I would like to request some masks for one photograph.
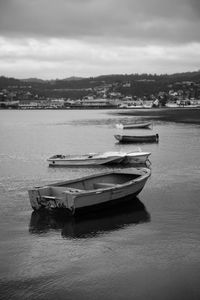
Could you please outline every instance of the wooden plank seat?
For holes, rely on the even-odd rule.
[[[108,188],[117,186],[117,184],[113,183],[105,183],[101,182],[103,183],[100,182],[98,183],[94,183],[94,189]]]

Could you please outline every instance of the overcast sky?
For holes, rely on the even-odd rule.
[[[81,76],[85,77],[105,74],[158,73],[170,73],[200,70],[200,0],[56,0],[0,0],[0,75],[19,78],[36,77],[46,79],[64,78],[72,76]]]

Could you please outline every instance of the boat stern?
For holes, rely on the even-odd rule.
[[[41,207],[42,206],[40,202],[41,198],[40,194],[39,193],[37,188],[33,188],[35,189],[32,189],[28,191],[30,203],[32,208],[35,210],[39,210]]]

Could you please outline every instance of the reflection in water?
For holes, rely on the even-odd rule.
[[[150,215],[147,211],[143,203],[136,197],[133,202],[133,199],[124,203],[123,206],[115,206],[110,209],[106,210],[106,209],[96,212],[91,212],[84,215],[79,215],[72,217],[62,214],[51,214],[47,212],[38,212],[34,211],[31,216],[30,224],[29,228],[29,232],[33,234],[41,234],[47,232],[52,229],[61,229],[61,233],[64,238],[83,238],[94,237],[100,234],[111,231],[120,229],[126,227],[127,225],[148,222],[150,221]]]

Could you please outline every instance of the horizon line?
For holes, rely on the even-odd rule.
[[[136,75],[143,76],[141,75],[156,76],[170,76],[174,75],[192,73],[196,73],[200,72],[200,69],[196,70],[190,71],[181,72],[169,73],[136,73],[129,73],[131,74],[123,73],[116,73],[104,74],[93,76],[78,76],[78,75],[60,78],[56,78],[46,79],[38,77],[33,77],[19,78],[11,76],[1,75],[0,74],[0,78],[4,78],[20,80],[30,80],[32,79],[46,81],[67,80],[72,79],[73,81],[73,78],[82,80],[83,79],[87,79],[94,78],[112,76],[129,76]]]

